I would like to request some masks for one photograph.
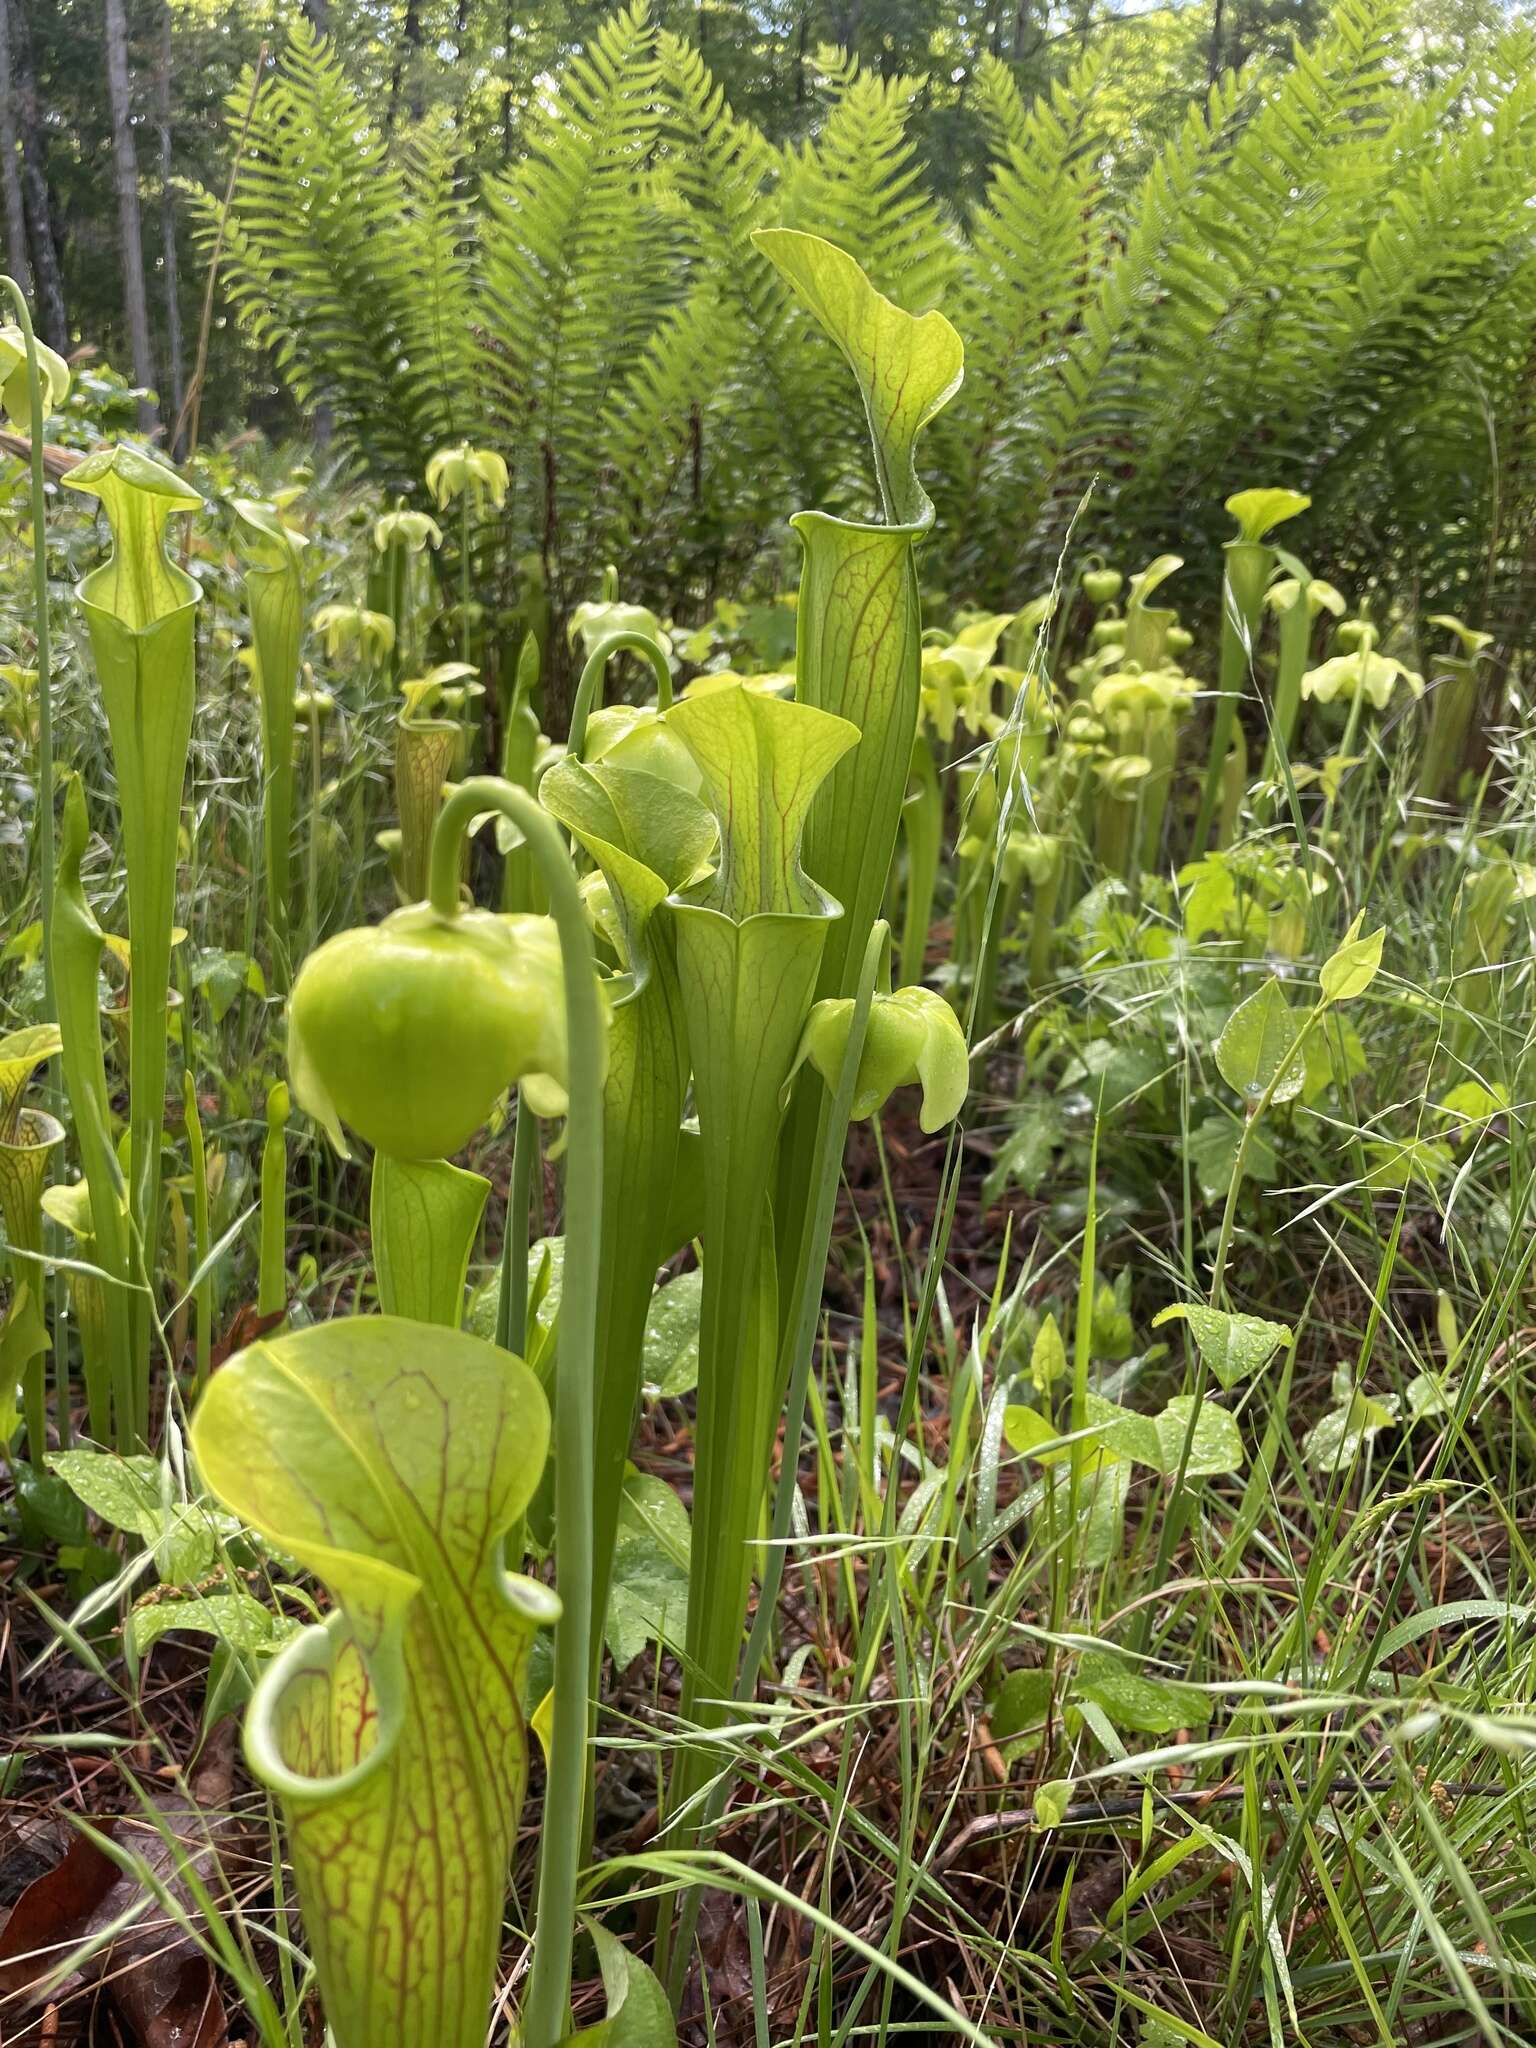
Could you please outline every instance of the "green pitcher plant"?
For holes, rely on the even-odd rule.
[[[131,949],[129,1217],[138,1260],[151,1271],[159,1236],[161,1157],[167,1070],[165,1018],[174,915],[180,812],[195,699],[195,616],[201,588],[166,552],[166,529],[173,516],[201,509],[202,499],[169,469],[137,449],[118,445],[89,456],[65,475],[65,486],[100,498],[112,531],[112,554],[79,585],[116,766]],[[151,1322],[148,1293],[136,1290],[131,1311],[135,1383],[134,1424],[141,1434],[146,1426]]]
[[[1462,767],[1477,705],[1482,667],[1495,636],[1469,627],[1453,614],[1431,614],[1425,622],[1452,637],[1455,652],[1437,652],[1434,661],[1430,724],[1418,780],[1418,795],[1429,801],[1438,801],[1453,784]]]
[[[1225,544],[1219,684],[1204,781],[1190,848],[1192,854],[1203,852],[1222,801],[1222,779],[1237,727],[1239,701],[1253,664],[1265,593],[1275,568],[1275,550],[1266,540],[1271,529],[1304,513],[1312,502],[1305,494],[1280,487],[1259,487],[1238,492],[1226,500],[1226,509],[1238,523],[1238,536]]]
[[[476,2048],[484,2040],[500,1947],[505,1889],[528,1772],[526,1666],[535,1629],[554,1619],[559,1603],[540,1583],[508,1569],[502,1550],[542,1472],[550,1424],[539,1383],[519,1359],[467,1333],[385,1315],[344,1319],[255,1343],[215,1374],[192,1419],[191,1445],[207,1485],[253,1531],[317,1575],[336,1602],[325,1622],[300,1632],[265,1670],[245,1716],[245,1750],[253,1772],[279,1799],[330,2033],[339,2048]]]
[[[301,552],[309,542],[268,506],[238,498],[232,502],[248,563],[244,580],[252,631],[261,719],[262,836],[267,912],[279,989],[286,989],[290,978],[295,720],[295,694],[299,679],[304,619],[304,590]]]
[[[80,778],[72,776],[66,789],[54,923],[50,950],[61,1048],[60,1054],[75,1143],[84,1177],[93,1239],[93,1263],[102,1280],[99,1317],[93,1313],[91,1341],[83,1342],[88,1424],[93,1437],[127,1452],[138,1448],[148,1433],[148,1385],[129,1316],[133,1285],[128,1188],[114,1141],[97,986],[105,938],[86,898],[81,869],[90,831]],[[157,1034],[163,1057],[164,1034]]]
[[[51,1157],[66,1135],[58,1119],[23,1100],[36,1070],[57,1055],[63,1042],[56,1026],[48,1024],[23,1028],[0,1037],[0,1213],[11,1262],[11,1295],[6,1317],[5,1371],[20,1371],[28,1457],[40,1467],[46,1448],[46,1358],[49,1342],[41,1314],[44,1275],[41,1225]],[[57,1410],[62,1441],[69,1432],[69,1393],[66,1373],[62,1366]],[[12,1389],[2,1387],[0,1402],[8,1402]]]

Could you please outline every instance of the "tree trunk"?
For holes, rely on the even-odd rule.
[[[303,11],[305,17],[318,35],[327,36],[330,31],[330,11],[329,0],[304,0]]]
[[[169,0],[161,0],[155,85],[161,189],[161,219],[170,400],[168,417],[175,422],[181,415],[184,393],[184,370],[179,281],[176,207],[173,187],[172,78],[172,16]]]
[[[118,207],[120,250],[133,379],[141,388],[154,383],[143,259],[140,202],[135,145],[132,130],[127,26],[123,0],[104,0],[106,68]],[[146,431],[155,422],[153,405],[141,403],[141,425]]]
[[[30,301],[32,290],[31,270],[27,250],[26,222],[21,184],[14,80],[10,44],[9,0],[0,0],[0,160],[0,193],[3,197],[7,269]]]
[[[37,296],[38,327],[43,339],[62,355],[69,353],[70,341],[58,248],[54,230],[29,24],[24,8],[14,0],[0,0],[8,14],[16,107],[21,139],[21,179],[31,269]]]

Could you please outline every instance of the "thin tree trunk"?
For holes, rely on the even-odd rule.
[[[21,140],[21,180],[32,274],[35,284],[41,337],[61,354],[68,353],[70,342],[57,240],[55,236],[29,24],[24,7],[7,0],[15,97]]]
[[[160,0],[159,34],[155,82],[161,192],[161,218],[170,395],[169,418],[174,421],[180,418],[184,395],[184,363],[180,300],[176,209],[173,185],[172,77],[172,16],[169,0]]]
[[[127,26],[123,0],[104,0],[106,68],[118,205],[121,263],[133,378],[141,388],[154,383],[143,259],[140,203],[136,155],[132,128]],[[154,406],[141,403],[141,424],[146,430],[154,421]]]
[[[21,184],[15,92],[10,43],[10,0],[0,0],[0,161],[0,190],[3,194],[7,269],[30,300],[32,290],[31,269],[27,249],[26,223]]]
[[[1213,13],[1208,59],[1208,82],[1213,85],[1220,79],[1222,71],[1222,59],[1224,16],[1224,0],[1214,0]]]
[[[318,35],[325,36],[330,33],[330,11],[329,0],[304,0],[303,11],[305,17]]]

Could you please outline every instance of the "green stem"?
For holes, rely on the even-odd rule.
[[[567,2031],[579,1855],[587,1774],[588,1678],[593,1556],[591,1443],[594,1425],[595,1327],[601,1250],[603,1053],[603,1018],[586,914],[572,862],[554,825],[530,795],[497,778],[478,777],[461,784],[445,802],[434,827],[430,859],[430,899],[440,916],[451,921],[458,914],[461,843],[473,816],[497,810],[522,832],[545,884],[562,951],[569,1057],[569,1107],[565,1202],[566,1251],[559,1333],[559,1419],[555,1443],[555,1525],[561,1612],[556,1624],[553,1720],[538,1887],[537,1937],[523,2028],[525,2048],[553,2048]]]
[[[521,1357],[526,1341],[529,1251],[528,1229],[534,1168],[538,1157],[537,1121],[519,1089],[516,1112],[513,1157],[504,1232],[497,1311],[496,1343]]]
[[[15,279],[0,275],[0,284],[12,301],[26,349],[29,422],[30,513],[32,525],[33,588],[38,708],[38,824],[43,956],[47,1015],[55,1015],[51,940],[56,872],[50,630],[45,531],[46,507],[42,381],[34,331],[26,298]]]
[[[587,723],[591,712],[601,706],[601,689],[608,662],[618,653],[631,652],[648,661],[657,677],[658,709],[663,712],[670,708],[672,700],[672,681],[665,655],[653,640],[638,632],[625,630],[609,636],[593,651],[584,664],[572,705],[567,752],[575,759],[583,758]]]

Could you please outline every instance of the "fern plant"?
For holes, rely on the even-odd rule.
[[[235,308],[307,407],[325,402],[356,465],[393,490],[417,491],[428,454],[467,432],[496,441],[513,474],[495,553],[505,563],[536,553],[557,620],[593,592],[608,561],[653,603],[688,617],[749,575],[760,552],[775,575],[785,515],[810,501],[858,515],[858,407],[819,376],[804,317],[750,244],[755,227],[798,226],[842,243],[900,303],[919,311],[944,293],[972,349],[967,386],[936,436],[943,538],[924,562],[931,582],[983,605],[1015,604],[1050,575],[1067,531],[1145,559],[1176,541],[1215,558],[1206,509],[1259,473],[1283,476],[1315,501],[1301,542],[1316,569],[1359,587],[1384,559],[1443,603],[1519,617],[1530,585],[1533,474],[1521,395],[1536,276],[1527,197],[1536,176],[1536,47],[1525,30],[1497,39],[1472,77],[1421,93],[1405,88],[1410,29],[1404,0],[1340,0],[1315,46],[1217,80],[1128,191],[1117,176],[1102,63],[1084,61],[1031,101],[996,58],[978,66],[971,106],[993,161],[983,196],[964,221],[935,198],[908,129],[921,79],[867,75],[837,51],[819,52],[819,112],[808,141],[780,150],[728,104],[701,55],[633,2],[600,27],[528,116],[521,161],[469,191],[447,133],[388,148],[330,49],[302,24],[256,98],[228,225],[224,275]]]

